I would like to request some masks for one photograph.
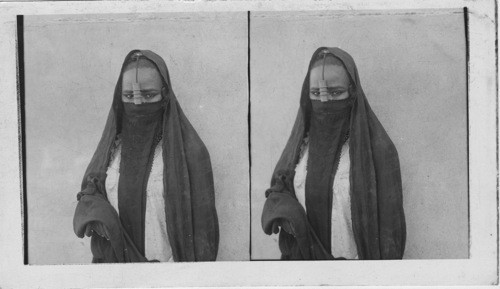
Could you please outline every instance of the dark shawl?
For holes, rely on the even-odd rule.
[[[276,207],[274,198],[289,198],[283,194],[292,195],[296,201],[293,183],[296,164],[298,163],[301,146],[309,128],[311,109],[311,102],[309,96],[309,73],[318,54],[325,49],[341,60],[346,68],[354,86],[351,97],[354,97],[350,120],[350,182],[351,212],[353,231],[358,253],[359,259],[402,259],[405,246],[406,230],[402,198],[402,186],[398,154],[394,145],[379,121],[371,109],[361,86],[357,69],[353,59],[348,53],[338,48],[331,48],[319,47],[313,55],[302,88],[299,111],[292,132],[274,171],[271,182],[271,188],[266,191],[267,198],[262,215],[262,225],[266,234],[271,234],[270,223],[279,220],[292,220],[298,218],[292,209],[289,215],[281,216]],[[306,246],[306,250],[310,250],[307,246],[319,245],[314,243],[305,244],[298,244],[291,235],[281,229],[280,238],[280,245],[286,240],[290,247],[297,246]],[[282,248],[282,259],[299,259],[305,256],[285,255]],[[316,259],[333,259],[329,256]],[[289,247],[286,252],[294,252]],[[281,212],[286,209],[281,208]]]
[[[92,178],[85,190],[77,194],[77,198],[79,202],[76,209],[74,219],[74,231],[78,237],[83,238],[86,230],[87,225],[93,222],[100,222],[107,228],[109,235],[109,241],[94,233],[91,240],[91,249],[93,257],[93,262],[97,263],[138,262],[144,262],[149,261],[139,251],[131,238],[122,225],[120,218],[115,210],[106,198],[104,190],[97,178]]]
[[[166,224],[174,261],[212,261],[216,259],[219,240],[219,232],[217,215],[215,205],[213,176],[209,154],[204,144],[184,114],[178,102],[172,89],[166,64],[160,56],[148,50],[141,50],[142,54],[156,65],[163,79],[168,94],[163,99],[165,107],[163,118],[163,138],[162,147],[163,151]],[[140,50],[133,50],[126,57],[115,89],[113,101],[101,139],[83,178],[82,187],[83,194],[77,206],[74,221],[75,234],[79,225],[79,208],[87,196],[100,193],[97,187],[105,194],[104,185],[106,178],[106,174],[115,140],[121,129],[120,125],[123,112],[123,104],[121,100],[122,85],[122,75],[127,62],[132,55]],[[113,242],[96,242],[92,241],[92,252],[105,250],[93,247],[111,246]],[[102,206],[96,206],[94,214],[100,215]],[[95,235],[91,238],[101,238]]]

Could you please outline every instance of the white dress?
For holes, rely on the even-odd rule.
[[[155,149],[153,162],[147,185],[146,209],[145,218],[145,257],[149,260],[157,260],[163,262],[173,262],[172,250],[168,238],[166,223],[163,177],[162,141],[161,140]],[[121,156],[121,144],[119,144],[114,153],[107,171],[107,178],[105,183],[108,199],[111,204],[119,214],[118,201],[118,190],[119,172]]]
[[[358,259],[357,249],[352,228],[351,211],[349,174],[350,168],[349,143],[347,140],[342,147],[339,164],[333,183],[332,216],[331,241],[332,255],[337,258],[342,257],[349,259]],[[306,179],[307,173],[308,152],[309,148],[307,140],[302,150],[300,159],[295,169],[294,185],[296,196],[300,204],[306,209],[305,194]]]

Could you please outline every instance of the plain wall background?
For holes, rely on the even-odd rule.
[[[248,90],[247,79],[247,13],[238,13],[180,13],[131,15],[123,14],[84,16],[25,16],[26,134],[26,147],[28,223],[28,251],[30,264],[54,264],[89,263],[91,259],[89,238],[79,239],[73,232],[72,221],[76,200],[84,172],[101,136],[110,107],[113,93],[124,57],[132,49],[150,49],[163,57],[168,66],[174,91],[182,108],[210,152],[215,181],[216,201],[220,227],[220,242],[218,260],[249,260],[249,189],[247,115]]]
[[[337,46],[349,52],[357,64],[362,87],[373,110],[395,144],[400,158],[407,229],[405,259],[468,258],[468,192],[466,75],[464,14],[461,10],[415,11],[315,12],[251,13],[250,41],[251,45],[251,120],[252,190],[251,194],[252,228],[252,259],[279,259],[277,235],[267,236],[262,231],[260,217],[265,199],[264,192],[268,188],[273,170],[289,137],[299,106],[300,92],[310,59],[317,46]]]

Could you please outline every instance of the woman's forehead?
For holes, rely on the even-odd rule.
[[[343,66],[327,63],[323,66],[324,65],[315,66],[311,69],[310,74],[310,78],[311,86],[315,86],[320,80],[326,80],[329,85],[335,84],[344,85],[349,85],[349,78],[348,74],[346,70]]]
[[[162,86],[162,79],[160,74],[156,68],[147,67],[143,66],[135,67],[130,65],[124,72],[122,78],[122,86],[130,86],[134,83],[146,84],[151,85],[157,85]]]

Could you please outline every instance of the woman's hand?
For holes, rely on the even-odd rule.
[[[87,237],[91,237],[93,233],[95,233],[100,236],[104,238],[109,241],[110,237],[110,235],[108,231],[104,225],[100,222],[95,221],[89,223],[86,228],[85,234]]]
[[[273,233],[275,234],[279,233],[280,227],[286,232],[291,235],[295,237],[296,235],[292,225],[291,226],[290,222],[282,219],[277,219],[279,220],[274,221],[272,228]]]

